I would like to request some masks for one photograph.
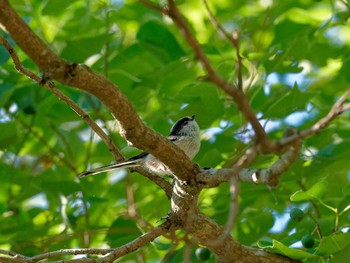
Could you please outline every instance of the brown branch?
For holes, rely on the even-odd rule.
[[[141,247],[151,242],[156,238],[164,234],[168,231],[170,226],[169,222],[166,222],[144,234],[132,241],[120,247],[111,249],[97,249],[93,248],[81,249],[63,249],[51,252],[45,253],[32,257],[27,257],[11,251],[0,250],[0,254],[7,255],[11,257],[0,257],[0,262],[16,262],[35,263],[47,259],[57,258],[69,255],[106,255],[98,259],[94,259],[82,258],[85,260],[77,259],[66,260],[63,262],[92,262],[96,263],[100,262],[106,263],[113,262],[117,259],[136,250]]]
[[[207,2],[207,0],[202,0],[203,3],[209,15],[210,19],[212,23],[218,31],[222,33],[228,42],[230,42],[235,48],[236,46],[236,45],[235,41],[231,35],[227,33],[227,32],[222,26],[219,22],[214,14],[211,10]]]
[[[46,46],[42,40],[36,36],[18,15],[9,4],[7,0],[0,0],[0,22],[3,28],[7,31],[17,44],[43,71],[46,78],[55,79],[63,84],[84,90],[94,95],[98,98],[106,105],[117,120],[121,128],[121,135],[129,141],[133,146],[152,154],[169,167],[172,172],[181,180],[188,180],[199,171],[198,167],[192,163],[185,153],[164,137],[149,128],[141,121],[134,108],[123,93],[111,82],[101,75],[95,73],[84,66],[79,65],[75,63],[69,63],[58,56]]]
[[[106,256],[104,258],[100,258],[97,262],[110,263],[114,262],[117,259],[132,252],[145,245],[151,242],[156,238],[168,232],[171,225],[169,221],[166,221],[166,222],[146,233],[134,240],[114,250]]]
[[[155,4],[150,1],[146,0],[139,0],[143,5],[149,8],[159,12],[165,15],[167,15],[167,9],[166,9]]]
[[[318,133],[319,132],[327,126],[328,126],[331,121],[332,121],[341,114],[346,111],[350,109],[350,103],[348,103],[344,104],[344,103],[350,94],[350,87],[338,100],[333,106],[325,117],[322,118],[309,128],[302,131],[279,141],[278,143],[281,147],[292,144],[293,143],[298,140],[300,140]]]
[[[243,89],[242,72],[242,58],[240,54],[239,47],[239,34],[238,30],[235,30],[232,35],[228,34],[226,30],[221,25],[218,20],[209,7],[209,6],[206,0],[202,0],[209,15],[210,19],[212,23],[218,31],[222,33],[228,42],[231,43],[236,50],[237,63],[236,64],[237,85],[237,89],[241,90]]]
[[[310,217],[313,222],[314,222],[316,231],[320,240],[321,240],[323,236],[321,230],[320,225],[316,219],[314,217],[310,211],[306,211],[306,214]]]
[[[230,183],[230,192],[231,200],[229,212],[225,228],[224,235],[230,235],[236,224],[237,218],[239,211],[239,204],[238,199],[240,191],[240,183],[236,176],[231,176],[229,183]]]
[[[218,87],[232,97],[239,109],[245,117],[251,124],[255,132],[256,140],[257,142],[262,144],[264,148],[268,147],[269,142],[270,142],[263,128],[258,120],[247,99],[243,92],[235,86],[231,85],[224,80],[213,68],[210,63],[207,57],[197,40],[193,35],[188,26],[184,18],[179,11],[173,0],[168,0],[169,9],[168,14],[180,30],[184,36],[184,37],[192,49],[195,53],[198,60],[200,62],[207,72],[209,80],[216,84]]]
[[[242,57],[240,54],[239,36],[239,31],[237,30],[236,29],[233,33],[233,38],[236,50],[236,55],[237,59],[236,66],[236,73],[238,81],[237,83],[237,87],[239,90],[243,90],[243,86],[242,71]]]
[[[236,241],[229,235],[226,235],[226,238],[219,238],[224,236],[224,229],[214,222],[203,215],[199,213],[193,220],[193,223],[188,227],[188,232],[195,235],[197,241],[208,248],[213,251],[216,257],[217,262],[221,263],[246,262],[252,262],[269,263],[273,262],[277,263],[298,262],[298,261],[275,254],[270,253],[259,249],[252,248],[248,248],[240,244]]]
[[[10,55],[14,63],[16,69],[21,73],[25,75],[51,92],[56,96],[80,116],[105,143],[110,151],[114,156],[117,161],[125,160],[118,148],[113,141],[103,130],[97,123],[93,121],[89,115],[74,102],[59,90],[53,82],[49,81],[45,83],[42,83],[42,79],[31,71],[24,67],[18,57],[15,51],[4,37],[0,36],[0,42],[6,49]],[[164,190],[168,198],[170,198],[172,189],[171,185],[167,181],[160,177],[151,173],[145,169],[141,168],[136,168],[133,170],[143,175],[155,183]],[[74,169],[75,173],[77,171]]]
[[[249,182],[257,184],[265,184],[271,187],[277,187],[279,179],[282,174],[289,169],[289,168],[295,161],[299,155],[300,148],[299,144],[295,143],[295,145],[290,147],[285,153],[281,155],[279,159],[269,168],[263,169],[246,168],[244,169],[230,168],[218,169],[220,170],[214,169],[204,170],[202,173],[197,175],[196,179],[198,183],[202,184],[202,187],[208,188],[215,187],[220,184],[225,182],[229,182],[232,176],[238,176],[241,181]]]
[[[25,75],[51,92],[67,105],[81,117],[98,135],[105,143],[114,156],[117,161],[123,160],[125,158],[121,154],[119,150],[112,140],[91,118],[87,113],[83,110],[74,102],[59,90],[53,82],[42,83],[42,78],[41,78],[23,66],[16,53],[12,47],[4,37],[0,36],[0,41],[6,49],[10,55],[14,63],[16,70]]]
[[[32,126],[31,126],[17,116],[16,118],[19,122],[22,125],[36,138],[44,145],[53,156],[55,156],[70,169],[75,173],[77,173],[76,167],[74,163],[65,158],[51,146],[47,140],[38,132],[37,131],[32,129]]]

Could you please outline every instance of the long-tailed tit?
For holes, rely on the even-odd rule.
[[[175,144],[184,151],[187,156],[192,160],[198,152],[200,147],[200,130],[198,125],[195,120],[195,115],[189,117],[185,117],[179,120],[175,123],[171,129],[169,136],[167,138]],[[113,164],[101,167],[81,173],[78,175],[80,178],[116,169],[123,168],[130,168],[139,166],[143,166],[154,172],[158,174],[171,174],[170,170],[161,162],[157,158],[150,154],[143,151],[142,153],[127,160],[128,161]]]

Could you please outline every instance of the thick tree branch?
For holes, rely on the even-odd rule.
[[[217,261],[222,263],[239,262],[290,262],[297,262],[297,261],[257,249],[249,248],[242,245],[235,241],[227,231],[228,230],[220,226],[198,211],[197,203],[200,190],[200,185],[196,184],[182,184],[176,180],[172,200],[172,210],[170,214],[169,221],[173,226],[179,227],[192,235],[194,240],[209,249],[215,254]]]
[[[229,182],[232,176],[239,176],[240,181],[244,181],[258,184],[259,183],[265,184],[271,187],[277,187],[279,179],[282,174],[289,169],[289,168],[295,161],[299,155],[300,147],[296,145],[290,147],[285,153],[281,155],[279,159],[269,168],[263,169],[246,168],[239,170],[234,168],[214,169],[205,170],[200,174],[198,174],[196,178],[197,182],[203,185],[203,187],[215,187],[220,184],[225,182]]]
[[[125,95],[111,82],[101,75],[95,73],[83,66],[73,63],[69,63],[56,55],[37,37],[12,8],[9,4],[7,0],[0,0],[0,22],[5,30],[6,30],[24,52],[37,64],[44,73],[47,78],[55,79],[63,84],[81,89],[93,94],[97,97],[107,106],[118,121],[122,130],[121,135],[134,145],[133,146],[150,153],[154,155],[170,168],[170,169],[180,180],[187,180],[197,173],[198,169],[181,150],[162,136],[144,125],[138,116],[134,108],[130,103]]]
[[[300,262],[282,256],[263,251],[263,250],[245,247],[234,240],[231,236],[226,234],[224,229],[208,218],[199,213],[187,230],[190,233],[194,234],[198,242],[205,246],[209,248],[215,253],[217,261],[220,263],[230,263],[249,262],[272,263],[283,263]]]

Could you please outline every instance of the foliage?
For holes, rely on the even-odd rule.
[[[119,246],[134,239],[168,213],[170,203],[164,193],[152,182],[138,174],[121,171],[99,175],[78,181],[75,175],[80,171],[112,162],[113,158],[106,146],[76,114],[48,91],[16,72],[5,49],[0,46],[0,159],[0,234],[0,248],[9,249],[28,255],[33,255],[62,248]],[[203,133],[201,151],[194,160],[204,167],[222,167],[231,162],[234,155],[248,146],[252,131],[233,102],[212,84],[203,81],[205,73],[194,57],[193,53],[175,26],[159,13],[135,1],[73,1],[63,0],[41,1],[17,0],[11,2],[30,27],[46,41],[54,51],[67,60],[85,64],[109,78],[125,93],[147,125],[166,135],[173,121],[183,116],[195,114]],[[350,52],[350,32],[347,24],[350,14],[348,1],[252,1],[225,1],[210,2],[210,8],[227,31],[239,29],[243,68],[244,88],[252,106],[272,139],[281,138],[286,126],[306,128],[325,115],[349,84]],[[314,262],[331,258],[336,262],[349,253],[350,138],[349,113],[345,113],[319,134],[304,141],[302,154],[292,168],[282,176],[279,186],[275,189],[247,183],[241,183],[238,220],[233,235],[242,244],[261,247],[297,259]],[[235,64],[236,60],[235,50],[213,26],[201,1],[180,1],[179,5],[215,69],[226,79],[236,82]],[[128,158],[135,153],[117,133],[118,127],[108,110],[92,95],[57,84],[61,90],[90,114],[106,130]],[[185,250],[184,241],[180,238],[178,243],[172,243],[163,237],[146,247],[124,258],[135,263],[142,258],[149,263],[166,257],[169,262],[179,262]],[[220,224],[226,224],[230,203],[228,184],[202,191],[200,209]],[[3,33],[14,47],[24,65],[39,74],[33,62]],[[299,223],[290,219],[289,212],[295,206],[308,213]],[[273,156],[261,156],[253,163],[254,167],[267,167],[275,160]],[[312,235],[316,244],[310,249],[302,248],[300,241],[304,235]],[[197,261],[193,247],[192,260]]]

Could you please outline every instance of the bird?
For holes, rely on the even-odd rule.
[[[192,160],[198,152],[200,148],[200,129],[195,119],[195,115],[188,117],[184,117],[175,122],[170,131],[170,134],[166,137],[181,149],[182,149],[187,156]],[[165,165],[154,156],[146,152],[143,152],[125,161],[104,166],[94,169],[82,172],[77,176],[81,178],[117,169],[123,168],[144,167],[153,172],[160,175],[171,174],[171,172],[166,165]]]

